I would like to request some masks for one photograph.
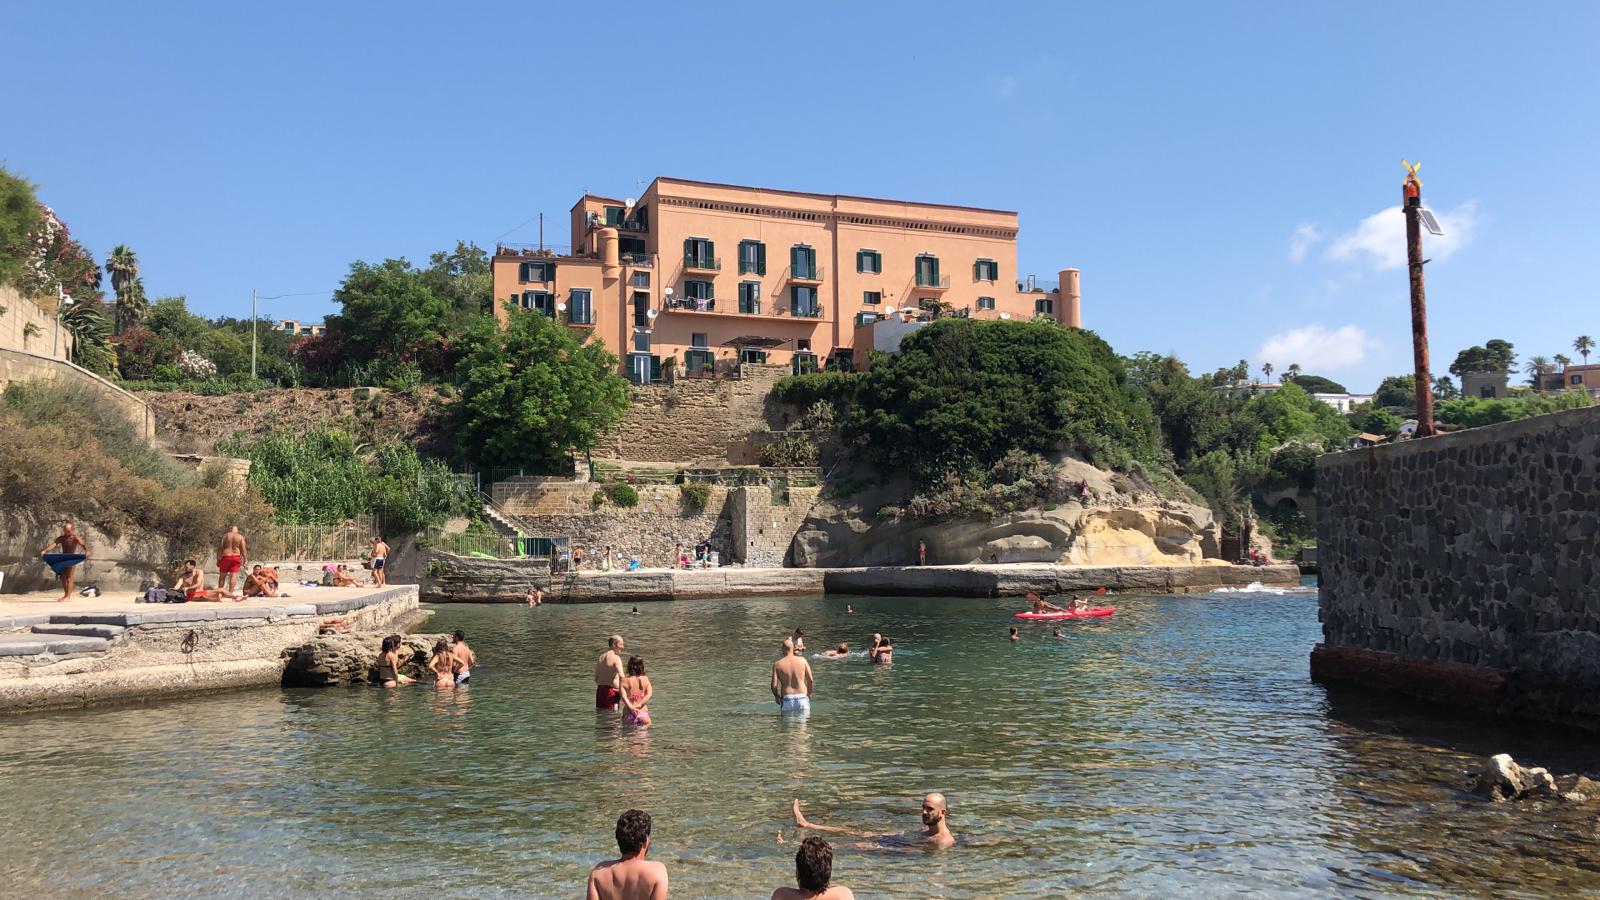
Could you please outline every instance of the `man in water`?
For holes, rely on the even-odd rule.
[[[803,638],[803,631],[797,626],[791,636],[796,654],[805,653],[805,646]]]
[[[232,526],[222,537],[217,548],[219,579],[219,588],[225,592],[233,592],[235,581],[247,561],[247,543],[236,526]]]
[[[72,593],[75,568],[89,557],[90,551],[85,541],[76,533],[74,523],[67,521],[63,523],[61,534],[39,551],[45,563],[50,566],[62,585],[63,593],[58,602],[67,601]],[[59,546],[61,552],[52,554],[51,549]]]
[[[921,820],[924,827],[922,831],[913,836],[914,840],[935,848],[945,848],[954,844],[955,840],[948,827],[947,820],[947,803],[943,794],[935,792],[925,795],[921,805]],[[879,843],[891,842],[903,835],[866,832],[847,828],[815,824],[805,819],[801,812],[799,799],[794,799],[791,811],[797,828],[846,834],[861,837],[870,838]]]
[[[624,673],[624,666],[619,653],[625,648],[624,638],[614,634],[608,640],[608,649],[599,658],[595,666],[594,677],[596,686],[595,703],[596,708],[602,710],[617,710],[621,699],[620,686]]]
[[[535,607],[541,605],[543,601],[543,591],[537,587],[535,587],[525,594],[525,598],[526,602],[529,607]]]
[[[476,667],[476,659],[475,654],[467,643],[462,629],[453,632],[453,646],[451,651],[452,655],[459,664],[455,679],[455,683],[459,685],[468,682],[471,676],[471,670]]]
[[[386,585],[386,576],[385,567],[390,548],[380,537],[375,535],[371,540],[370,563],[375,586],[382,587]]]
[[[1014,642],[1019,640],[1019,635],[1017,627],[1011,627],[1009,630],[1009,640]]]
[[[1033,592],[1028,592],[1025,596],[1032,604],[1032,612],[1035,614],[1041,614],[1047,611],[1064,612],[1065,610],[1061,607],[1043,600],[1039,595]]]
[[[810,709],[810,697],[814,690],[814,675],[806,659],[796,655],[793,641],[786,638],[782,644],[783,655],[774,664],[772,670],[771,691],[782,713],[808,714]]]
[[[806,837],[796,852],[796,880],[799,888],[779,888],[772,894],[772,900],[854,900],[854,894],[849,888],[841,885],[831,885],[833,852],[830,843],[818,837]]]
[[[1052,636],[1056,638],[1060,638],[1064,637],[1060,627],[1053,628]]]
[[[630,808],[618,818],[615,834],[621,858],[602,862],[596,866],[589,877],[586,896],[588,900],[667,900],[669,886],[667,870],[663,864],[645,859],[650,846],[651,817],[644,811]]]

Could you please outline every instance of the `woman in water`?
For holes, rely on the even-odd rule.
[[[875,643],[871,653],[871,662],[876,663],[888,663],[892,662],[893,647],[888,639],[876,634],[874,636]]]
[[[459,667],[459,661],[452,652],[450,642],[446,639],[441,639],[433,646],[433,653],[429,667],[435,674],[436,679],[435,686],[439,688],[451,687],[455,686],[455,677]]]
[[[621,683],[621,696],[624,709],[623,714],[623,723],[643,727],[651,724],[647,705],[653,694],[653,687],[649,679],[645,674],[644,660],[637,656],[630,656],[626,668],[626,674]]]
[[[389,635],[383,639],[376,667],[378,679],[384,688],[393,688],[399,685],[412,683],[413,679],[400,672],[401,660],[398,652],[402,642],[400,635]]]
[[[849,653],[848,646],[848,642],[841,642],[836,649],[825,651],[824,656],[833,659],[843,659],[848,657]]]

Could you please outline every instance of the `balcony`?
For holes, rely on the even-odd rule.
[[[715,298],[698,298],[674,297],[665,301],[663,309],[674,311],[710,312],[716,312]]]
[[[611,227],[615,227],[622,231],[647,232],[648,228],[646,223],[638,219],[628,219],[612,224]]]
[[[915,290],[923,292],[941,292],[949,290],[951,286],[951,277],[947,275],[939,277],[922,272],[918,272],[915,281]]]
[[[785,273],[787,281],[794,283],[807,284],[816,284],[824,281],[825,267],[813,266],[796,268],[791,266]]]
[[[683,262],[684,271],[706,271],[715,272],[720,271],[720,258],[706,257],[685,256]]]
[[[820,319],[823,315],[823,311],[820,303],[804,307],[792,308],[788,311],[790,316],[796,318],[801,318]]]
[[[641,253],[622,253],[619,258],[622,265],[637,268],[653,268],[653,259],[649,254]]]

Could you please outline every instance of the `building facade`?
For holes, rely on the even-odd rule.
[[[1600,364],[1570,364],[1563,367],[1557,372],[1548,372],[1541,375],[1538,380],[1537,389],[1546,392],[1559,392],[1565,390],[1577,390],[1584,391],[1594,397],[1600,397]]]
[[[861,367],[870,346],[858,346],[858,333],[871,341],[869,326],[884,318],[925,319],[940,315],[1030,320],[1038,315],[1081,328],[1078,270],[1061,270],[1059,284],[1043,284],[1017,274],[1018,214],[1008,211],[745,187],[657,177],[638,199],[584,195],[571,210],[571,246],[556,248],[499,245],[492,262],[496,315],[504,323],[512,306],[538,311],[574,328],[588,330],[622,359],[625,372],[636,382],[659,380],[666,374],[696,377],[732,372],[743,362],[783,363],[797,372]]]
[[[274,330],[293,336],[321,336],[325,331],[325,326],[322,322],[314,323],[303,323],[298,320],[280,320]]]

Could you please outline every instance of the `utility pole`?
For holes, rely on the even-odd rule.
[[[251,377],[253,382],[257,377],[257,293],[257,289],[252,289],[252,332]]]
[[[1433,408],[1431,368],[1429,358],[1424,282],[1420,216],[1422,211],[1420,195],[1422,184],[1416,175],[1421,163],[1411,164],[1401,160],[1409,173],[1403,181],[1403,211],[1405,216],[1415,374],[1415,392],[1417,411],[1416,438],[1435,435]]]

